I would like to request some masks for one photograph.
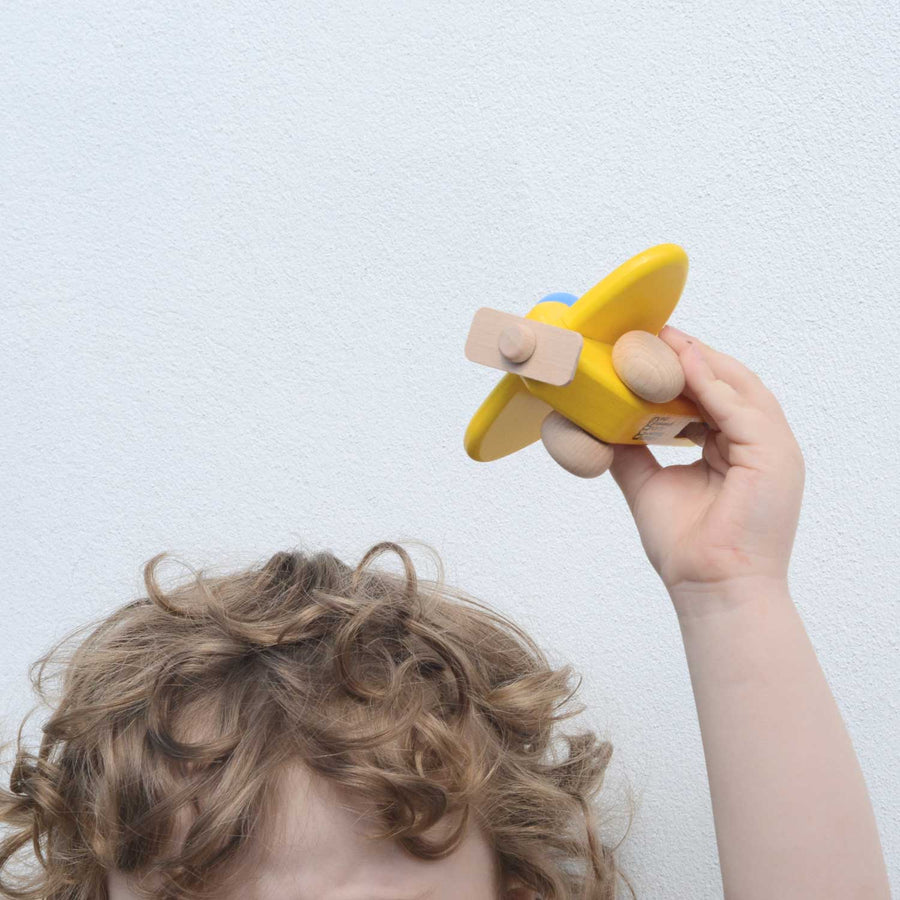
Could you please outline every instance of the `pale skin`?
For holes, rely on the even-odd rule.
[[[755,374],[735,359],[667,326],[659,335],[678,353],[686,378],[686,393],[715,428],[706,438],[701,459],[689,465],[660,467],[647,446],[617,445],[611,472],[628,502],[649,559],[665,584],[678,616],[696,703],[708,773],[724,893],[728,900],[777,900],[781,898],[890,898],[886,870],[869,795],[852,744],[788,589],[788,567],[799,516],[806,469],[801,452],[778,401]]]
[[[707,767],[724,892],[727,900],[890,898],[887,875],[871,803],[852,744],[788,588],[788,568],[799,516],[805,476],[804,458],[779,403],[756,375],[735,359],[667,326],[659,334],[677,353],[685,373],[687,397],[696,403],[712,428],[699,459],[690,464],[661,467],[647,446],[617,445],[610,472],[633,514],[646,554],[665,585],[677,614],[694,692]],[[417,860],[392,842],[364,840],[369,824],[330,787],[297,769],[287,774],[281,827],[241,896],[250,900],[272,897],[301,900],[538,900],[535,891],[497,877],[490,845],[474,824],[457,852],[439,861]],[[110,900],[136,900],[125,878],[114,871],[109,878]]]
[[[392,841],[369,839],[376,832],[376,823],[356,810],[337,786],[297,765],[286,770],[279,793],[285,800],[279,809],[280,818],[271,836],[265,840],[260,859],[248,874],[248,883],[235,888],[223,900],[421,900],[493,900],[502,894],[491,846],[473,823],[462,843],[448,858],[430,861],[417,858]],[[110,900],[139,900],[122,873],[111,872],[108,881]],[[507,896],[521,900],[534,895],[517,891],[510,882]],[[443,824],[426,833],[430,838],[441,835]]]

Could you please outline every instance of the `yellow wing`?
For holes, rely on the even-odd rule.
[[[466,430],[464,441],[466,451],[471,458],[477,461],[490,461],[501,458],[527,446],[539,439],[541,423],[552,407],[529,392],[519,375],[507,372],[500,380],[475,413]]]
[[[612,344],[624,333],[631,330],[643,330],[656,335],[665,324],[677,304],[687,277],[688,261],[685,251],[676,244],[662,244],[650,248],[627,261],[579,298],[563,315],[561,324],[581,333],[584,337]]]

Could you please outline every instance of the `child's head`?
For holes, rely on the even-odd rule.
[[[0,874],[18,850],[33,847],[43,863],[20,894],[9,876],[0,879],[0,895],[51,900],[104,900],[135,896],[318,900],[483,900],[540,895],[548,900],[613,898],[617,872],[612,852],[596,836],[591,805],[612,751],[592,733],[562,734],[558,723],[572,715],[571,667],[553,668],[537,645],[512,622],[438,580],[421,581],[406,551],[395,544],[378,544],[352,569],[329,553],[279,552],[263,565],[227,577],[204,575],[165,592],[154,575],[162,553],[144,566],[147,595],[104,618],[63,662],[59,695],[36,757],[20,747],[10,780],[11,793],[0,793],[0,822],[12,828],[0,848]],[[387,548],[401,556],[404,576],[367,565]],[[57,646],[35,664],[34,684],[42,696],[47,663],[56,660]]]

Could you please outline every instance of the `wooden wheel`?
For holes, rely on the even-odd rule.
[[[584,478],[595,478],[607,471],[613,461],[614,455],[613,447],[597,439],[555,410],[545,417],[541,426],[541,438],[545,447],[553,459],[566,470],[575,475]]]
[[[684,373],[678,356],[673,349],[660,338],[646,331],[633,330],[623,334],[613,345],[612,364],[617,374],[631,391],[649,402],[662,403],[670,401],[681,394],[685,387]]]

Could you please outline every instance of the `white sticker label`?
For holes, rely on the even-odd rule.
[[[640,440],[646,443],[665,443],[674,439],[685,426],[692,422],[702,421],[696,417],[686,416],[672,416],[656,415],[648,418],[633,437],[634,440]]]

